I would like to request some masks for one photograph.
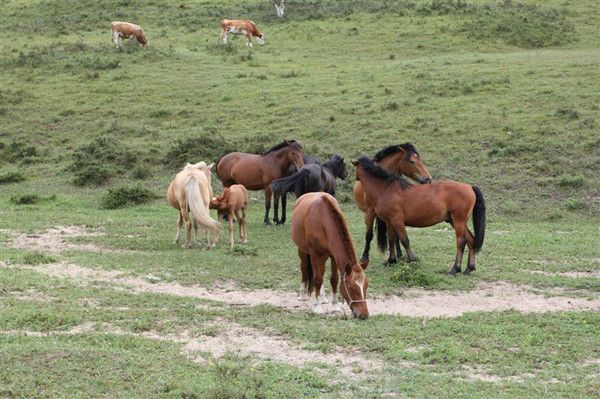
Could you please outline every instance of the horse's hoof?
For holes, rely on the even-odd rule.
[[[475,270],[474,266],[473,268],[467,268],[463,273],[463,275],[471,275],[471,273]]]
[[[451,277],[456,277],[456,271],[453,270],[453,271],[448,272],[448,276]]]

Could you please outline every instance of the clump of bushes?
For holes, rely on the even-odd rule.
[[[40,155],[36,147],[21,140],[13,140],[7,143],[0,141],[0,162],[21,163],[30,163],[38,160]]]
[[[198,136],[178,139],[174,145],[168,150],[163,159],[164,164],[171,167],[181,167],[188,162],[193,163],[203,160],[208,163],[221,157],[227,153],[236,150],[234,146],[220,135],[215,136],[203,135]]]
[[[400,283],[404,286],[409,287],[419,286],[420,287],[430,287],[438,284],[443,280],[438,274],[428,274],[421,268],[410,265],[401,265],[397,271],[392,274],[391,280]]]
[[[563,187],[571,187],[575,188],[580,187],[584,185],[585,181],[584,177],[580,175],[575,175],[575,176],[567,174],[563,174],[559,176],[558,175],[557,182],[558,186]]]
[[[56,195],[52,195],[48,197],[41,197],[36,194],[25,194],[21,195],[17,195],[10,198],[10,202],[16,205],[28,205],[35,204],[39,203],[43,201],[53,201],[56,199]]]
[[[105,137],[101,137],[75,150],[72,157],[74,162],[66,169],[73,172],[74,176],[72,182],[76,185],[80,186],[91,185],[99,185],[104,183],[117,174],[133,167],[138,159],[138,154],[123,148],[116,142]]]
[[[0,184],[6,184],[20,182],[25,180],[25,177],[21,172],[17,171],[10,171],[6,172],[0,173]]]
[[[31,265],[46,264],[56,262],[56,259],[53,257],[45,254],[41,252],[31,252],[24,255],[22,262],[25,264]]]
[[[140,185],[133,186],[125,186],[114,188],[110,188],[106,194],[103,197],[101,201],[101,207],[105,209],[116,209],[131,205],[135,205],[149,202],[149,201],[157,197],[148,189]]]

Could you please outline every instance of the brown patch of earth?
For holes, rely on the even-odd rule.
[[[480,282],[475,289],[465,292],[452,292],[415,289],[406,289],[403,296],[372,297],[367,300],[371,315],[385,314],[427,318],[434,317],[457,317],[467,312],[498,311],[513,309],[525,313],[576,310],[600,310],[600,298],[594,295],[593,299],[556,296],[546,292],[540,294],[532,292],[533,287],[501,281],[494,282]],[[66,263],[57,263],[34,266],[24,265],[10,266],[0,262],[0,267],[17,267],[36,271],[56,277],[72,279],[81,283],[102,282],[121,285],[137,293],[148,292],[204,299],[242,306],[269,305],[294,310],[311,310],[313,301],[301,301],[295,293],[268,289],[250,290],[238,290],[215,288],[208,288],[200,286],[185,286],[175,283],[160,282],[152,283],[140,277],[123,276],[122,272],[88,268]]]
[[[493,374],[486,368],[478,365],[476,366],[462,365],[463,370],[467,372],[467,376],[464,380],[471,381],[479,381],[496,383],[508,381],[513,382],[522,382],[527,379],[535,378],[537,375],[530,373],[526,373],[518,375],[508,376],[501,376]]]
[[[28,250],[35,250],[55,254],[59,254],[68,250],[74,250],[96,252],[105,252],[126,253],[134,251],[113,249],[89,243],[78,243],[70,241],[67,239],[79,237],[101,236],[105,233],[94,231],[88,231],[85,226],[79,225],[73,225],[69,226],[56,226],[34,234],[28,234],[5,230],[11,237],[8,242],[9,247]]]

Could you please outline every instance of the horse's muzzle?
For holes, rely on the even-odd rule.
[[[429,177],[423,177],[419,178],[419,183],[424,184],[428,184],[432,183],[432,178],[428,176]]]

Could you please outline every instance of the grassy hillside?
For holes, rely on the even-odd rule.
[[[600,228],[600,49],[598,1],[287,0],[285,19],[276,19],[274,6],[267,0],[205,0],[178,2],[159,0],[5,0],[0,2],[0,153],[0,349],[0,397],[170,397],[174,398],[305,397],[598,397],[600,312],[570,304],[588,299],[598,304]],[[310,313],[310,302],[298,309],[261,304],[231,303],[186,295],[187,289],[199,286],[221,291],[271,289],[288,295],[300,282],[296,250],[289,237],[289,226],[262,226],[262,193],[251,192],[248,244],[229,251],[226,234],[214,251],[185,250],[173,244],[176,214],[163,200],[169,181],[186,161],[215,160],[230,150],[260,152],[290,137],[301,141],[307,153],[327,157],[338,152],[348,160],[395,143],[413,142],[435,179],[453,179],[481,186],[489,212],[486,240],[473,277],[446,278],[455,253],[454,231],[447,225],[408,231],[418,263],[382,267],[383,256],[373,250],[369,270],[369,298],[390,294],[406,300],[413,295],[468,295],[499,282],[523,294],[518,305],[558,304],[541,314],[483,308],[451,318],[374,314],[366,322]],[[263,350],[291,348],[316,361],[294,363],[236,351],[213,357],[214,350],[186,349],[190,343],[222,337],[233,326],[284,340]],[[266,45],[247,49],[241,36],[224,46],[218,44],[220,18],[253,18],[265,35]],[[363,217],[352,202],[353,168],[349,163],[349,176],[337,194],[358,251],[363,250]],[[126,42],[121,50],[111,46],[110,21],[128,20],[144,26],[150,41],[146,50]],[[381,367],[374,369],[333,356],[363,356]],[[82,230],[79,234],[48,238],[48,228]],[[157,291],[163,283],[180,285],[180,296]],[[74,268],[64,276],[52,274],[64,267]],[[133,290],[132,280],[144,282],[143,289]]]

